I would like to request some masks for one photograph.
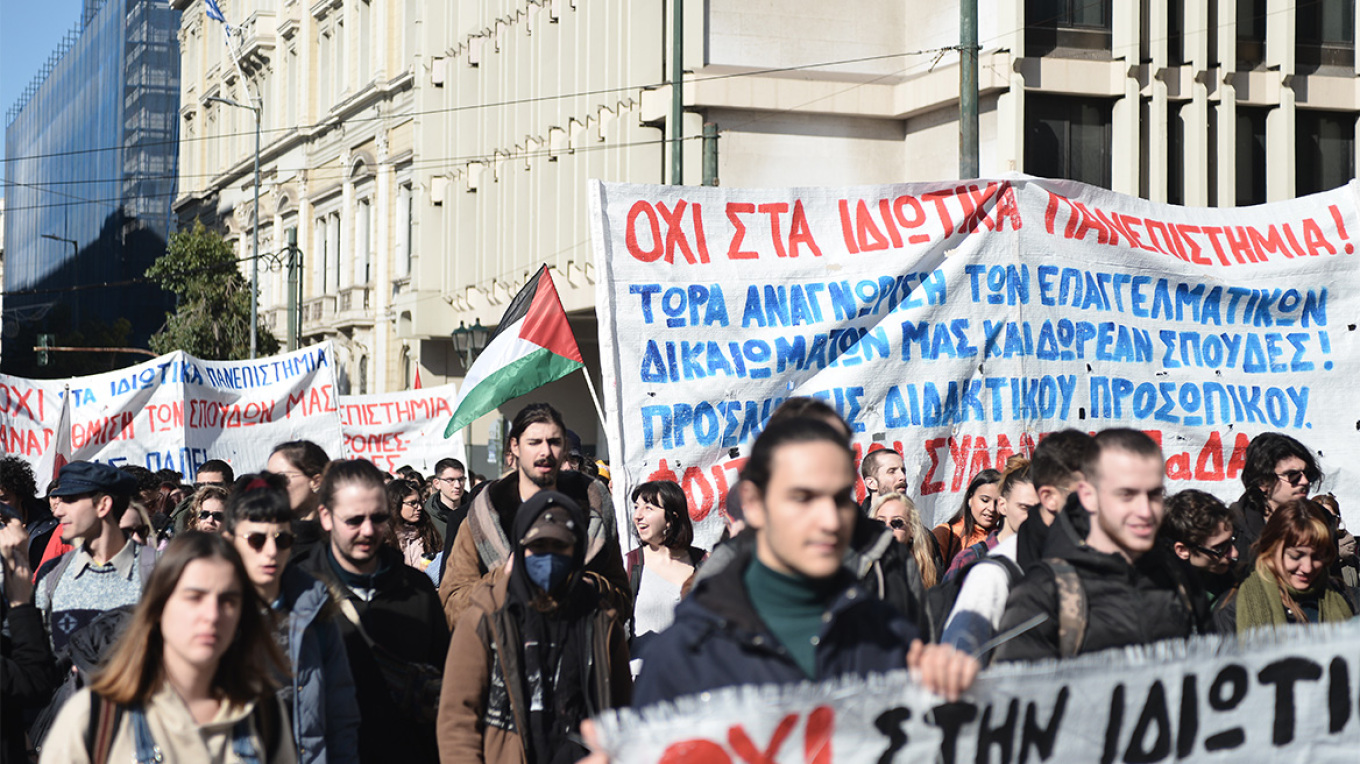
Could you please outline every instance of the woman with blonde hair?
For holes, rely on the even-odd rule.
[[[41,762],[190,761],[230,764],[291,764],[296,760],[291,736],[270,677],[286,672],[287,665],[264,618],[264,609],[234,548],[220,536],[190,531],[175,537],[157,563],[125,633],[113,648],[106,665],[89,687],[74,695],[62,709],[46,739],[41,756]]]
[[[225,515],[228,492],[224,487],[208,485],[201,488],[192,496],[189,512],[189,519],[186,527],[190,530],[198,530],[209,533],[221,533],[225,523]]]
[[[1337,547],[1327,511],[1312,500],[1294,499],[1279,506],[1271,514],[1253,547],[1256,557],[1254,570],[1235,590],[1224,596],[1215,617],[1220,633],[1242,633],[1259,628],[1279,629],[1291,624],[1332,623],[1351,619],[1354,614],[1352,606],[1332,584],[1328,571],[1337,556]]]
[[[941,572],[937,568],[929,536],[930,532],[922,523],[916,506],[910,497],[900,492],[890,492],[876,496],[871,505],[871,516],[883,523],[890,529],[896,541],[906,547],[920,577],[922,585],[928,589],[939,582]]]

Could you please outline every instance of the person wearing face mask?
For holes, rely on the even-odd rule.
[[[525,501],[516,513],[512,536],[515,541],[508,568],[475,588],[457,622],[445,665],[437,722],[441,760],[464,762],[575,762],[588,752],[577,742],[580,722],[608,708],[627,705],[632,700],[627,643],[621,619],[607,601],[595,577],[585,575],[586,515],[567,495],[545,489]]]

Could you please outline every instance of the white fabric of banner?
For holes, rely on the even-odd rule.
[[[458,396],[457,385],[449,384],[417,390],[355,396],[340,396],[340,415],[344,436],[346,455],[350,458],[366,458],[384,471],[391,472],[404,465],[409,465],[426,476],[433,474],[435,462],[451,457],[466,463],[467,458],[462,431],[445,440],[444,431]]]
[[[0,451],[21,456],[36,467],[55,442],[65,391],[69,386],[71,459],[174,469],[187,481],[207,459],[224,459],[239,473],[262,470],[274,444],[303,438],[318,443],[332,458],[367,457],[385,471],[409,463],[426,473],[443,456],[466,458],[461,436],[444,440],[442,435],[457,388],[451,385],[406,392],[364,396],[341,396],[336,393],[335,352],[329,342],[285,354],[252,361],[208,362],[178,351],[129,368],[97,375],[67,379],[39,380],[0,375]]]
[[[1357,184],[1290,201],[1240,209],[1197,209],[1158,204],[1082,184],[1016,175],[987,180],[841,188],[748,189],[591,183],[590,189],[605,407],[613,431],[616,504],[641,480],[676,479],[688,495],[698,546],[710,547],[721,531],[718,509],[769,414],[785,397],[821,397],[851,423],[857,455],[882,445],[903,453],[910,492],[927,520],[942,521],[955,511],[968,480],[983,468],[998,468],[1054,430],[1131,426],[1148,432],[1164,446],[1169,491],[1198,487],[1231,502],[1241,493],[1242,454],[1251,437],[1267,430],[1289,433],[1314,450],[1327,478],[1324,489],[1360,496],[1360,435],[1350,385],[1360,371]],[[1343,499],[1349,520],[1360,519]]]
[[[1337,625],[1293,627],[1277,637],[1264,631],[1240,644],[1214,636],[1092,655],[1060,663],[1001,666],[983,673],[968,694],[952,705],[914,685],[906,672],[812,685],[738,688],[704,694],[644,709],[608,712],[597,719],[604,746],[614,761],[636,764],[696,764],[876,762],[1086,762],[1097,763],[1306,761],[1311,763],[1356,761],[1356,737],[1360,732],[1360,620]]]

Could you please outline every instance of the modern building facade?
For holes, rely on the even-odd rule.
[[[35,368],[32,348],[39,331],[59,336],[116,337],[119,319],[128,320],[128,332],[118,344],[144,347],[173,303],[155,286],[133,283],[161,253],[174,224],[170,209],[176,183],[179,56],[174,37],[180,15],[157,0],[86,0],[83,17],[10,113],[6,133],[7,251],[4,277],[6,326],[3,368],[10,373],[47,376],[55,370]]]
[[[958,175],[958,4],[873,0],[848,6],[808,0],[684,2],[677,30],[672,3],[619,0],[502,0],[491,2],[408,0],[229,0],[222,8],[247,29],[243,71],[267,92],[262,228],[272,252],[281,246],[275,232],[295,227],[303,256],[302,332],[306,341],[331,336],[340,344],[351,391],[409,388],[419,367],[424,385],[462,377],[466,359],[454,351],[450,333],[459,326],[494,325],[517,290],[541,263],[550,265],[589,367],[597,368],[594,277],[585,193],[587,180],[738,186],[842,185],[953,179]],[[1021,172],[1082,180],[1151,199],[1193,205],[1246,205],[1337,186],[1355,175],[1356,116],[1360,113],[1353,2],[1342,0],[981,0],[979,8],[981,175]],[[184,147],[179,212],[219,216],[247,254],[251,182],[250,113],[207,106],[209,88],[231,86],[218,31],[202,29],[201,0],[175,0],[185,12]],[[584,383],[577,374],[534,394],[558,405],[587,442],[601,443]],[[670,71],[677,49],[684,69],[681,172],[673,178]],[[277,270],[263,281],[264,314],[281,327],[286,309],[286,274]],[[469,435],[475,445],[495,438],[484,418]]]

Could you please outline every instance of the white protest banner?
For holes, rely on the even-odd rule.
[[[55,434],[61,411],[61,396],[70,395],[72,459],[173,469],[189,480],[203,462],[213,457],[230,462],[237,471],[262,470],[273,444],[302,437],[316,442],[330,454],[340,455],[342,445],[332,346],[326,343],[283,355],[252,361],[217,362],[200,360],[179,351],[125,369],[66,380],[32,380],[0,376],[0,394],[8,402],[0,426],[6,440],[6,453],[17,453],[35,466]]]
[[[340,416],[346,457],[368,459],[384,471],[391,472],[404,465],[409,465],[425,475],[431,475],[438,460],[451,457],[466,463],[467,457],[462,432],[445,440],[444,430],[452,413],[452,404],[457,398],[457,385],[447,385],[400,392],[340,397]]]
[[[1283,761],[1354,762],[1360,725],[1360,621],[1335,625],[1291,628],[1278,639],[1265,632],[1239,646],[1212,636],[1086,656],[1061,663],[1004,666],[984,672],[960,702],[948,703],[911,684],[906,672],[820,684],[721,690],[646,709],[611,712],[598,719],[605,749],[614,761],[636,764],[830,764],[834,762],[1070,762],[1113,763]]]
[[[900,451],[923,518],[939,521],[954,511],[967,480],[1058,429],[1130,426],[1149,432],[1164,448],[1169,491],[1198,487],[1231,500],[1242,491],[1239,477],[1246,445],[1255,433],[1281,430],[1317,452],[1330,490],[1360,493],[1360,436],[1350,386],[1360,370],[1355,322],[1360,313],[1357,184],[1291,201],[1240,209],[1196,209],[1157,204],[1076,183],[1016,176],[997,180],[843,188],[745,189],[591,183],[605,405],[617,445],[615,503],[643,479],[674,479],[686,489],[699,546],[710,546],[721,530],[716,509],[738,474],[753,438],[782,399],[803,394],[824,399],[852,425],[857,454],[880,445]]]
[[[263,469],[274,444],[303,438],[315,442],[333,458],[341,457],[343,445],[339,423],[339,396],[336,388],[335,357],[332,345],[328,342],[281,355],[250,361],[216,362],[189,358],[199,373],[184,381],[184,439],[191,458],[218,458],[229,462],[238,473]]]
[[[35,465],[52,444],[60,414],[64,384],[61,380],[36,380],[0,374],[0,453],[18,456]]]

